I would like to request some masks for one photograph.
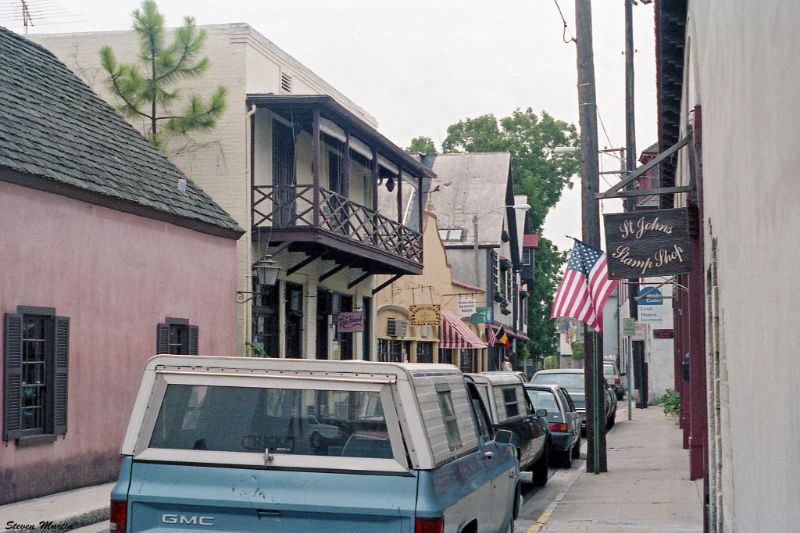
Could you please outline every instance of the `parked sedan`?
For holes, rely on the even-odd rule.
[[[624,398],[624,388],[621,382],[621,377],[616,365],[614,362],[606,361],[603,366],[604,377],[609,385],[613,387],[617,399],[620,400]]]
[[[586,425],[585,414],[586,416],[584,377],[584,369],[553,369],[538,371],[529,382],[536,385],[545,384],[553,384],[560,385],[567,389],[574,402],[581,421],[581,426],[585,432]],[[616,396],[607,389],[604,390],[605,398],[604,402],[605,408],[605,418],[607,428],[611,427],[615,424],[616,406]]]
[[[566,389],[558,385],[539,385],[525,384],[525,390],[536,411],[546,410],[546,416],[551,435],[551,459],[561,466],[568,468],[572,465],[572,460],[578,458],[580,453],[580,420]]]

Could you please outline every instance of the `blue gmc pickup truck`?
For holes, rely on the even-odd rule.
[[[111,532],[178,531],[295,532],[316,531],[437,533],[512,531],[520,500],[520,472],[509,431],[494,431],[476,390],[455,367],[448,365],[213,357],[155,356],[147,364],[123,444],[121,472],[111,496]]]

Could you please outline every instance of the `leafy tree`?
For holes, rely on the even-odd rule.
[[[572,358],[576,361],[581,361],[584,359],[585,351],[585,346],[583,342],[573,342],[571,344],[572,354]]]
[[[192,17],[185,17],[183,26],[175,30],[174,41],[167,46],[164,25],[164,18],[153,0],[145,0],[140,9],[133,12],[133,29],[138,35],[140,43],[140,59],[143,69],[139,65],[118,63],[112,49],[107,46],[101,49],[101,63],[108,75],[108,85],[121,102],[117,109],[127,117],[144,119],[146,126],[145,134],[154,146],[162,147],[167,134],[186,134],[190,131],[212,129],[225,108],[226,89],[218,86],[207,102],[197,95],[190,95],[181,113],[171,112],[181,96],[181,92],[171,87],[180,80],[201,76],[207,69],[210,63],[206,57],[199,57],[206,38],[206,31],[198,30]]]
[[[443,152],[472,152],[507,151],[511,153],[512,177],[515,193],[526,195],[531,208],[528,212],[526,231],[540,234],[548,211],[559,201],[564,187],[572,187],[571,177],[579,171],[579,161],[575,154],[556,154],[552,151],[559,146],[578,146],[578,135],[575,126],[557,119],[543,111],[539,115],[529,108],[524,110],[517,109],[509,116],[498,119],[490,114],[463,120],[448,127],[447,136],[442,145]],[[552,300],[559,281],[559,272],[564,260],[564,254],[549,240],[540,237],[536,258],[535,275],[529,298],[529,353],[538,359],[557,350],[556,322],[549,319]]]
[[[412,139],[407,151],[420,153],[423,154],[434,154],[438,153],[434,141],[430,137],[420,136]]]

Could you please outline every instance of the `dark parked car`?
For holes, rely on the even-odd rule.
[[[585,430],[586,426],[585,413],[586,415],[585,400],[584,369],[553,369],[537,371],[529,383],[536,384],[553,384],[560,385],[567,389],[575,404],[577,412],[581,418],[581,427]],[[609,428],[613,426],[615,422],[616,408],[616,396],[606,387],[604,393],[606,398],[604,402],[605,406],[605,412],[606,426]]]
[[[524,389],[522,379],[513,372],[486,372],[474,374],[467,374],[467,379],[474,383],[481,397],[495,429],[509,429],[516,435],[513,441],[516,445],[520,464],[520,470],[531,470],[533,475],[533,485],[544,486],[547,481],[551,438],[547,423],[545,410],[535,411]]]
[[[551,436],[551,459],[561,466],[569,468],[573,460],[579,457],[580,451],[581,431],[579,418],[568,392],[562,387],[558,385],[538,385],[526,384],[525,389],[527,394],[537,412],[544,408],[547,412],[546,416]]]
[[[603,365],[603,370],[606,381],[614,389],[617,399],[619,400],[623,399],[625,390],[621,382],[621,377],[616,364],[612,361],[605,361]]]

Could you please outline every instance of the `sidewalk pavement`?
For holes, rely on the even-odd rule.
[[[108,520],[110,495],[114,482],[100,485],[91,486],[0,506],[0,531],[28,531],[32,530],[57,531],[71,531],[92,524]]]
[[[570,486],[561,493],[528,532],[557,533],[675,533],[702,532],[702,480],[696,482],[689,480],[689,463],[688,452],[682,449],[682,437],[674,418],[665,416],[660,406],[633,410],[633,421],[627,421],[627,413],[623,408],[617,413],[617,425],[607,436],[608,460],[608,472],[603,474],[581,473]]]

